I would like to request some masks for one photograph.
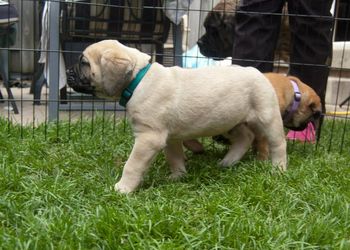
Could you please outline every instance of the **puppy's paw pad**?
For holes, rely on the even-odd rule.
[[[134,189],[126,185],[119,182],[115,184],[114,189],[115,191],[120,193],[127,194],[133,191],[134,191]]]

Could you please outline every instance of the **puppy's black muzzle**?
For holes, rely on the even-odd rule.
[[[197,44],[199,48],[200,53],[205,56],[211,58],[215,60],[222,60],[227,57],[232,55],[232,49],[231,52],[227,52],[221,45],[222,45],[220,41],[216,38],[218,40],[211,39],[210,40],[209,35],[205,34],[203,36],[198,39]]]
[[[66,73],[67,75],[67,84],[77,92],[94,95],[95,89],[92,85],[91,87],[90,81],[86,78],[84,76],[83,78],[78,65],[76,65],[68,69],[67,69]]]
[[[308,125],[309,122],[313,123],[314,126],[316,130],[318,129],[320,121],[322,114],[320,111],[317,111],[313,113],[313,115],[302,124],[298,127],[296,127],[284,126],[287,128],[294,131],[301,131],[305,129]]]

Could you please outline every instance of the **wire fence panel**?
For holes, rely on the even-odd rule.
[[[71,1],[11,0],[6,4],[0,5],[0,33],[1,37],[0,60],[2,84],[0,90],[0,131],[8,137],[41,137],[46,140],[67,141],[98,134],[104,135],[108,131],[117,131],[117,127],[122,126],[125,133],[129,133],[130,129],[126,119],[126,111],[118,102],[101,99],[88,94],[82,94],[75,91],[67,85],[66,69],[72,67],[78,60],[83,50],[91,44],[106,39],[116,39],[127,46],[134,47],[151,55],[152,62],[158,62],[166,66],[175,66],[194,68],[216,65],[226,66],[236,62],[236,58],[231,58],[240,50],[245,53],[245,48],[238,47],[237,36],[244,34],[239,25],[240,18],[268,17],[268,23],[279,27],[275,41],[262,41],[267,46],[276,46],[269,59],[238,58],[250,65],[271,65],[271,71],[283,74],[294,73],[293,68],[306,69],[312,67],[329,69],[326,92],[322,93],[325,107],[323,111],[324,121],[319,139],[315,144],[304,143],[305,152],[316,152],[320,149],[349,153],[350,145],[349,127],[350,85],[350,3],[345,0],[331,1],[330,14],[323,16],[306,14],[298,10],[299,7],[289,1],[280,1],[281,5],[273,12],[260,6],[255,6],[258,11],[249,11],[250,6],[236,0],[227,1],[209,0],[200,1],[124,0],[91,0]],[[332,52],[323,64],[314,64],[312,60],[303,62],[295,59],[297,51],[292,49],[301,37],[297,32],[309,32],[316,47],[309,47],[310,41],[299,47],[300,51],[314,53],[314,58],[323,52],[316,49],[322,34],[311,34],[312,30],[305,26],[299,31],[294,27],[296,22],[307,22],[312,19],[321,20],[328,24],[332,23]],[[260,43],[259,39],[252,37],[249,49]],[[289,142],[290,150],[294,148],[296,142]],[[257,37],[267,30],[257,30]],[[266,47],[260,47],[256,50],[264,51]]]

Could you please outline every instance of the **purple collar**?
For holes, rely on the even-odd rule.
[[[290,109],[286,111],[286,112],[283,116],[283,121],[285,122],[289,122],[287,121],[291,120],[293,114],[295,113],[299,106],[301,98],[301,94],[297,84],[294,80],[290,80],[291,83],[293,87],[294,91],[294,98],[293,103]]]

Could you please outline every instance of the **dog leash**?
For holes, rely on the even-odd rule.
[[[126,107],[127,102],[131,99],[132,96],[134,91],[145,75],[151,66],[150,62],[148,65],[143,68],[138,72],[136,76],[127,87],[123,90],[119,103],[121,106]]]
[[[301,99],[301,94],[299,88],[297,84],[294,80],[290,80],[290,81],[292,84],[294,92],[294,98],[293,103],[291,109],[287,111],[283,118],[284,123],[285,122],[289,121],[292,117],[293,114],[295,113],[299,106]]]

